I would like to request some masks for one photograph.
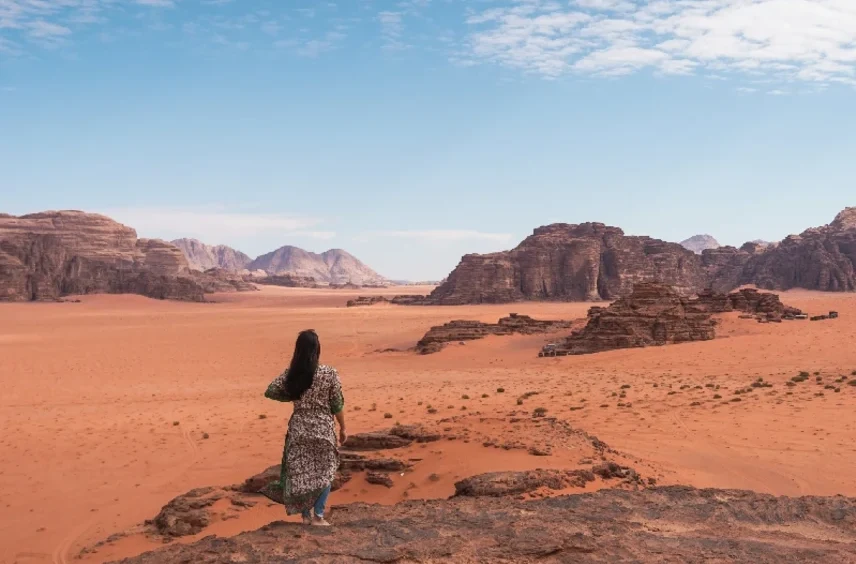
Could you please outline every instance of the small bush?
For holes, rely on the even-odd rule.
[[[501,388],[497,388],[496,392],[499,393],[504,393],[505,391],[505,389],[500,387]],[[854,375],[856,375],[856,372],[854,372]]]
[[[384,416],[385,419],[389,419],[393,418],[393,415],[390,413],[385,413]]]
[[[625,384],[621,386],[620,389],[627,389],[631,388],[631,385],[627,384]]]
[[[465,394],[461,396],[461,399],[465,400],[469,400],[470,398],[470,396],[466,394]]]
[[[713,399],[720,399],[723,397],[719,394],[715,394],[713,397]]]
[[[267,418],[267,415],[265,414],[259,414],[258,418],[261,420],[263,420]]]
[[[178,426],[180,424],[179,421],[175,421],[171,424],[173,424],[173,426]]]
[[[547,409],[543,407],[537,407],[533,412],[533,416],[536,417],[543,417],[547,414]]]
[[[209,440],[209,434],[207,433],[203,433],[202,438],[207,440],[208,438]]]
[[[435,414],[437,413],[437,409],[435,408],[430,408],[426,411],[430,414]]]
[[[847,385],[856,386],[856,379],[852,380],[850,380]]]
[[[484,393],[483,393],[481,397],[484,399],[484,398],[488,398],[489,396],[488,394]]]
[[[428,476],[429,481],[436,482],[440,480],[440,476],[438,474],[434,473],[433,473]]]

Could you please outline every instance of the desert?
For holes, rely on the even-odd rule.
[[[170,500],[196,488],[236,485],[278,462],[288,409],[263,398],[264,386],[284,367],[295,332],[311,326],[324,339],[324,358],[341,372],[352,434],[381,431],[395,425],[422,425],[443,435],[438,441],[412,444],[392,453],[399,459],[420,459],[406,472],[391,472],[391,487],[371,483],[359,472],[331,496],[333,518],[352,502],[390,504],[449,498],[461,480],[486,473],[584,469],[600,458],[589,436],[609,446],[606,458],[639,474],[642,485],[599,479],[554,490],[542,485],[514,496],[530,499],[616,488],[630,490],[676,485],[751,491],[778,496],[856,496],[850,468],[856,460],[856,427],[848,420],[856,401],[856,349],[841,345],[856,338],[854,295],[795,290],[781,293],[784,302],[810,313],[838,310],[840,318],[821,322],[754,323],[733,312],[722,314],[716,340],[623,350],[576,357],[537,358],[549,334],[494,336],[449,346],[427,357],[411,351],[427,328],[461,316],[490,323],[509,314],[509,305],[345,307],[358,294],[393,296],[395,289],[329,290],[264,286],[258,292],[218,294],[215,303],[187,303],[127,295],[89,295],[77,303],[3,304],[0,367],[5,376],[3,397],[2,558],[9,562],[98,562],[118,560],[162,547],[164,540],[145,526]],[[230,537],[285,518],[283,508],[258,495],[247,507],[218,500],[205,530],[173,541],[184,545],[211,535]],[[536,319],[583,319],[591,303],[525,302],[512,308]],[[801,533],[806,539],[838,538],[821,523]],[[810,374],[806,381],[792,382],[802,371]]]
[[[0,564],[856,564],[856,111],[856,0],[0,0]]]

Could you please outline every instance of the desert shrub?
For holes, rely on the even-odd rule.
[[[393,418],[393,415],[390,413],[385,413],[384,416],[385,419],[389,419]]]
[[[499,388],[497,388],[496,392],[499,393],[504,393],[505,391],[505,389],[501,387]],[[856,375],[856,372],[854,372],[854,375]]]
[[[536,417],[543,417],[547,414],[547,409],[543,407],[537,407],[533,412],[533,416]]]

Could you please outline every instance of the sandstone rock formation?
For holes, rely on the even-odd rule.
[[[285,274],[283,275],[278,275],[259,277],[251,276],[246,279],[256,284],[269,285],[273,285],[287,287],[314,288],[319,286],[316,278]]]
[[[320,254],[309,252],[293,246],[284,246],[270,253],[260,256],[253,261],[246,267],[251,270],[261,269],[272,275],[287,274],[313,278],[320,282],[326,283],[339,284],[351,283],[357,285],[386,285],[386,280],[350,254],[340,249],[332,249]]]
[[[737,490],[696,489],[679,485],[632,491],[609,489],[591,493],[524,502],[508,497],[457,497],[450,500],[404,502],[393,506],[357,504],[333,507],[330,515],[336,526],[325,530],[280,521],[232,538],[209,536],[191,545],[175,545],[121,561],[127,564],[167,564],[183,562],[206,564],[305,562],[323,563],[378,562],[467,562],[471,563],[596,562],[717,562],[721,563],[768,562],[780,564],[856,561],[856,500],[840,496],[788,498]]]
[[[690,295],[709,287],[718,292],[728,292],[742,285],[756,285],[763,289],[785,290],[797,287],[825,291],[856,291],[856,208],[846,208],[828,226],[810,229],[774,244],[757,241],[746,243],[741,248],[723,247],[702,249],[700,256],[680,245],[641,236],[626,236],[621,229],[597,223],[586,223],[578,225],[556,224],[538,228],[513,250],[483,255],[466,255],[447,279],[427,299],[404,302],[408,305],[451,305],[481,303],[502,303],[527,300],[583,301],[588,300],[611,300],[630,294],[633,284],[640,282],[655,282],[671,286],[681,295]]]
[[[721,246],[717,240],[710,235],[704,234],[700,234],[691,237],[681,242],[680,245],[689,250],[697,254],[701,254],[703,250],[712,249],[716,249]]]
[[[421,354],[430,354],[440,351],[447,343],[482,339],[489,335],[533,334],[544,333],[570,328],[574,322],[559,320],[555,321],[547,320],[537,320],[525,315],[512,313],[507,317],[502,318],[495,324],[490,324],[477,321],[454,320],[443,325],[432,327],[416,345],[416,350]]]
[[[54,300],[64,295],[95,293],[135,293],[161,299],[204,301],[203,288],[190,274],[187,261],[179,249],[163,241],[137,238],[135,231],[104,216],[76,211],[38,213],[17,217],[6,215],[0,216],[0,300],[22,301],[39,300]]]
[[[674,287],[681,294],[690,294],[705,288],[706,276],[699,257],[678,244],[645,237],[625,235],[621,229],[598,223],[586,223],[578,225],[556,224],[538,228],[512,251],[481,255],[466,255],[444,283],[429,296],[430,303],[449,305],[469,303],[502,303],[527,299],[570,301],[595,300],[611,300],[630,293],[634,283],[647,281],[664,283]]]
[[[256,291],[257,289],[254,285],[246,281],[243,276],[233,271],[221,268],[213,268],[201,273],[194,273],[194,279],[202,286],[205,293],[237,292]]]
[[[617,349],[652,346],[713,339],[715,323],[710,313],[690,299],[679,295],[668,286],[652,283],[640,283],[635,286],[631,295],[617,300],[608,307],[591,307],[587,325],[580,331],[575,331],[559,345],[546,345],[540,356],[554,356],[587,354]]]
[[[721,294],[708,290],[699,293],[697,299],[693,300],[693,304],[711,313],[721,313],[733,311],[737,311],[752,315],[760,315],[778,318],[792,318],[803,313],[800,309],[788,306],[782,303],[778,295],[759,291],[755,289],[748,288],[728,294]]]
[[[211,246],[189,237],[170,241],[183,252],[192,270],[205,271],[216,268],[234,272],[239,272],[245,269],[252,261],[250,257],[241,252],[224,245]]]
[[[809,229],[798,235],[791,235],[776,245],[752,254],[744,269],[741,283],[754,284],[763,289],[785,290],[798,287],[826,291],[856,291],[856,206],[843,210],[829,225]]]
[[[389,299],[383,296],[358,296],[357,298],[349,300],[345,303],[347,307],[358,307],[369,306],[374,305],[380,303],[388,303],[391,301]]]

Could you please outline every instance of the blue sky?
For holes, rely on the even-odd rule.
[[[637,233],[676,241],[706,232],[731,245],[758,238],[773,240],[831,220],[841,208],[856,204],[856,8],[854,0],[518,0],[353,0],[333,2],[222,0],[0,0],[0,211],[17,214],[48,209],[80,209],[107,213],[151,237],[193,236],[211,244],[226,243],[254,256],[288,243],[316,251],[344,247],[387,277],[434,280],[446,276],[464,253],[510,249],[536,226],[552,222],[603,221]]]

